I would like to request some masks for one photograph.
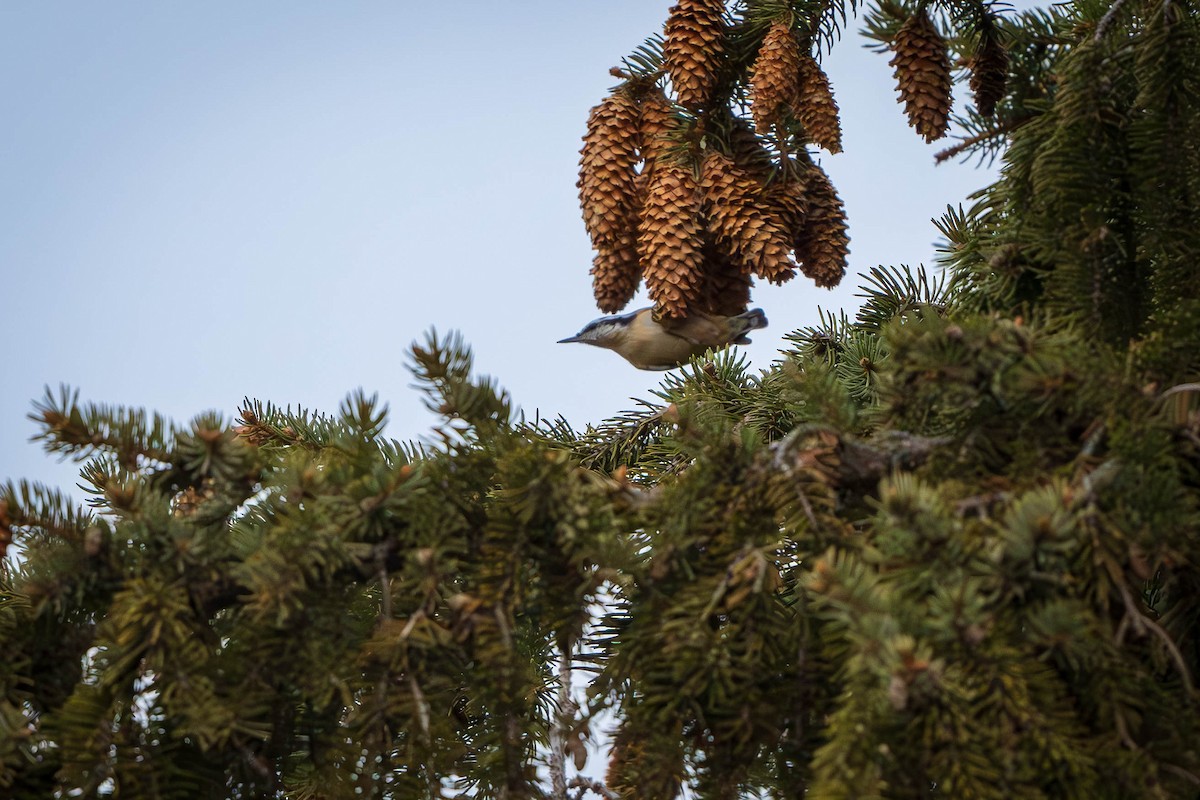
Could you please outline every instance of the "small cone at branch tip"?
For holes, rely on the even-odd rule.
[[[700,197],[692,170],[672,165],[659,165],[651,175],[640,224],[638,246],[649,295],[668,317],[686,317],[690,303],[696,298],[703,269],[700,211]]]
[[[984,117],[992,117],[1000,100],[1004,98],[1008,75],[1008,55],[1004,46],[993,36],[983,36],[975,53],[968,63],[970,74],[969,86],[974,96],[977,112]]]
[[[802,229],[798,232],[794,242],[796,255],[802,272],[820,287],[831,288],[839,284],[846,271],[849,248],[846,219],[843,203],[823,170],[813,164],[807,171],[807,214]]]
[[[638,217],[637,178],[636,166],[639,160],[638,108],[632,98],[619,89],[591,110],[581,152],[579,177],[577,184],[585,226],[594,244],[617,247],[636,230]]]
[[[751,110],[755,125],[761,131],[765,131],[778,122],[800,90],[800,65],[801,55],[799,45],[789,25],[783,21],[776,21],[771,26],[764,38],[751,68],[749,77],[751,100]]]
[[[828,78],[816,60],[807,54],[803,54],[799,61],[798,89],[792,101],[793,112],[804,128],[813,143],[833,154],[842,152],[842,136],[838,106],[834,98]]]
[[[723,0],[682,0],[676,5],[671,7],[665,27],[664,64],[680,105],[692,110],[701,109],[709,103],[724,52],[725,27],[723,17],[725,6]]]
[[[891,47],[896,53],[889,63],[894,67],[898,92],[905,105],[910,124],[928,143],[944,136],[949,126],[949,118],[952,102],[952,74],[946,43],[926,13],[922,10],[909,18],[897,33]]]
[[[739,168],[730,157],[716,151],[709,151],[704,160],[700,185],[704,198],[703,210],[714,245],[745,273],[752,273],[772,282],[783,282],[794,274],[789,254],[791,247],[786,226],[772,213],[775,207],[764,201],[764,189],[761,183]]]

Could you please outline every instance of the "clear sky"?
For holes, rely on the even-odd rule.
[[[588,276],[591,254],[575,194],[578,151],[588,111],[614,82],[607,70],[661,25],[671,0],[600,0],[426,3],[391,2],[75,2],[0,3],[0,341],[4,343],[0,406],[0,479],[25,477],[69,488],[76,467],[56,463],[28,441],[35,429],[25,416],[45,385],[76,385],[85,399],[156,409],[182,422],[209,408],[234,416],[243,396],[331,411],[357,386],[379,394],[391,407],[390,436],[418,438],[432,425],[404,367],[406,347],[430,328],[460,330],[473,347],[479,369],[498,378],[530,416],[563,414],[577,427],[615,415],[657,386],[660,375],[635,370],[609,351],[555,343],[597,315]],[[939,145],[926,145],[905,124],[886,57],[864,50],[854,22],[826,65],[843,114],[845,154],[821,159],[848,206],[852,274],[837,291],[819,290],[804,279],[754,292],[772,324],[746,349],[755,367],[767,367],[788,331],[816,323],[818,307],[854,309],[858,273],[881,263],[932,263],[937,232],[929,220],[989,181],[991,173],[961,164],[932,165]]]

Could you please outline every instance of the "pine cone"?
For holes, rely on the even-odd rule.
[[[638,246],[650,295],[664,316],[678,318],[686,317],[688,308],[697,296],[703,273],[701,228],[699,219],[700,205],[696,182],[691,170],[666,163],[656,166],[650,177],[649,186],[642,213]]]
[[[585,225],[594,244],[615,245],[627,237],[629,231],[636,230],[637,220],[636,181],[636,165],[639,159],[638,108],[625,92],[616,91],[594,108],[590,114],[581,154],[579,178],[577,184]]]
[[[805,175],[807,186],[806,196],[808,203],[805,222],[794,241],[795,253],[803,273],[821,287],[830,288],[839,284],[846,270],[849,238],[846,233],[847,224],[843,204],[827,175],[819,166],[810,165]]]
[[[1008,74],[1008,54],[1004,47],[993,34],[982,38],[975,53],[969,62],[970,75],[969,86],[974,95],[977,111],[981,116],[990,117],[994,115],[997,104],[1004,97]]]
[[[665,27],[664,59],[678,102],[688,109],[697,110],[707,105],[715,83],[724,49],[724,0],[682,0],[671,8]]]
[[[924,11],[909,18],[897,33],[892,45],[895,55],[889,63],[894,67],[899,93],[905,104],[910,125],[929,143],[944,136],[948,128],[952,98],[951,94],[952,78],[946,43]]]
[[[740,117],[733,117],[730,121],[728,141],[730,152],[735,164],[760,182],[765,182],[773,171],[774,165],[770,151],[764,146],[748,123]]]
[[[791,168],[770,183],[767,189],[767,196],[782,224],[789,233],[793,242],[803,231],[808,211],[808,165],[799,163],[793,159],[789,162]]]
[[[663,160],[671,144],[669,136],[678,126],[678,119],[672,106],[660,89],[655,88],[644,96],[639,105],[638,129],[639,135],[640,154],[645,163],[643,173],[652,170],[655,163]]]
[[[617,794],[624,800],[672,800],[678,796],[682,783],[683,764],[681,754],[672,760],[676,761],[675,768],[664,768],[663,754],[654,752],[647,744],[643,734],[632,732],[630,724],[626,723],[621,725],[613,739],[613,745],[605,777],[605,785],[608,790]]]
[[[590,273],[593,279],[593,289],[598,308],[605,313],[616,313],[625,307],[634,297],[641,280],[641,270],[638,255],[636,233],[632,230],[624,239],[612,245],[597,248]]]
[[[750,72],[751,110],[755,125],[761,131],[766,131],[780,119],[800,90],[800,48],[788,24],[782,21],[775,21],[764,37]]]
[[[632,299],[641,277],[636,244],[640,205],[636,167],[639,157],[638,109],[631,97],[621,90],[611,95],[591,111],[582,149],[578,186],[585,225],[596,250],[592,270],[594,294],[601,310],[607,313],[618,311]]]
[[[753,281],[750,275],[746,273],[718,247],[711,242],[705,242],[703,249],[705,269],[696,306],[702,311],[719,316],[733,316],[744,312],[749,305]]]
[[[773,282],[781,283],[793,275],[793,265],[789,257],[790,246],[787,231],[779,219],[773,217],[771,205],[763,202],[762,184],[737,167],[730,157],[716,151],[710,151],[704,160],[700,185],[704,198],[704,211],[713,239],[745,273],[751,272]]]
[[[842,152],[842,146],[839,110],[826,75],[818,63],[809,54],[803,54],[799,61],[799,88],[792,101],[793,114],[800,121],[812,142],[834,154]]]

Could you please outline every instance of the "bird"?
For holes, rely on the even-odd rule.
[[[625,314],[601,317],[589,323],[576,335],[562,339],[558,343],[578,342],[613,350],[639,370],[667,370],[688,362],[693,356],[702,355],[707,349],[720,350],[733,344],[749,344],[746,332],[767,327],[768,321],[762,309],[753,309],[734,316],[721,316],[695,312],[682,320],[655,321],[652,306]]]

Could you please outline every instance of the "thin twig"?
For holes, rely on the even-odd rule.
[[[1170,773],[1182,778],[1195,785],[1200,786],[1200,777],[1193,773],[1178,766],[1171,764],[1159,764],[1159,768]]]
[[[549,769],[552,787],[552,796],[558,800],[568,800],[565,759],[568,733],[573,722],[578,708],[571,695],[572,670],[570,645],[564,645],[561,649],[558,661],[558,709],[549,732]]]
[[[392,601],[388,571],[381,555],[378,555],[379,568],[378,575],[382,592],[382,597],[380,617],[381,620],[386,620],[392,618]]]
[[[1032,116],[1023,116],[1010,119],[973,136],[967,138],[954,145],[935,154],[935,163],[939,164],[949,159],[957,156],[966,150],[989,139],[1011,133],[1030,120]]]
[[[1185,660],[1170,636],[1160,625],[1136,608],[1136,603],[1128,590],[1123,583],[1117,583],[1125,603],[1127,616],[1129,615],[1134,626],[1148,629],[1159,637],[1174,660],[1181,675],[1186,693],[1190,697],[1195,695],[1195,691],[1187,665]]]
[[[1129,732],[1124,717],[1119,708],[1114,711],[1114,720],[1119,737],[1128,749],[1135,752],[1141,752],[1141,748],[1137,744],[1132,738]]]
[[[376,702],[379,713],[380,733],[384,763],[387,765],[386,744],[390,736],[387,724],[386,706],[387,702],[387,688],[390,677],[390,669],[385,665],[379,676],[376,688]],[[378,567],[378,576],[380,583],[382,595],[380,612],[378,620],[380,624],[392,618],[392,602],[389,576],[382,551],[377,551],[376,556]]]
[[[1115,1],[1099,22],[1093,37],[1093,42],[1097,44],[1101,41],[1104,36],[1124,4],[1125,0],[1115,0]]]
[[[1164,399],[1175,394],[1186,392],[1200,392],[1200,383],[1183,383],[1171,387],[1160,394],[1160,399]]]

